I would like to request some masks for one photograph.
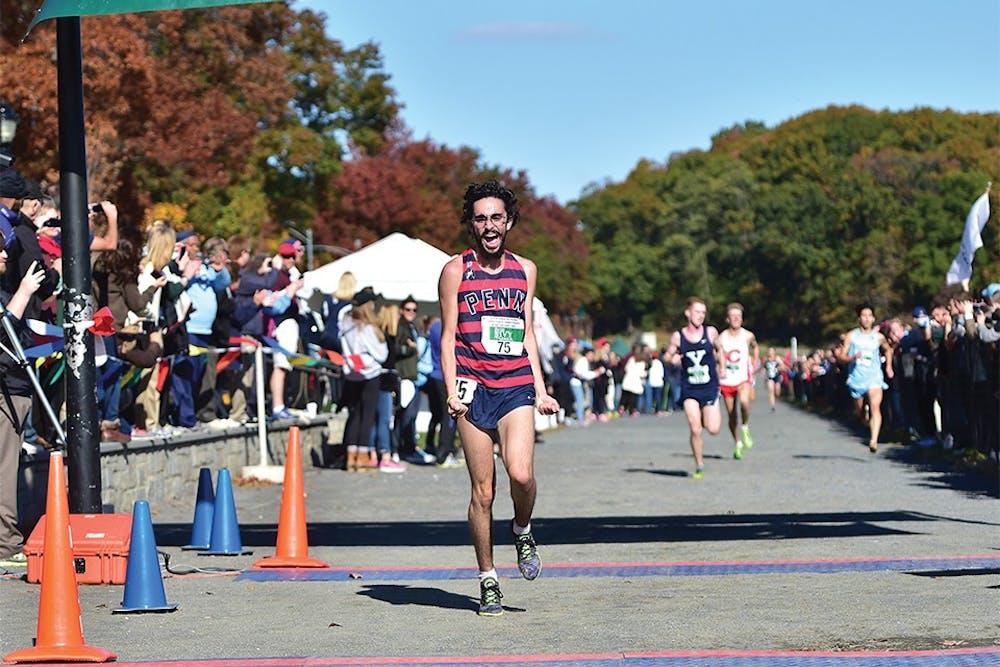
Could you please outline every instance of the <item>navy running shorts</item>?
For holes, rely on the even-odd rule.
[[[708,390],[691,390],[686,388],[682,388],[681,399],[681,405],[687,400],[696,400],[702,408],[714,405],[718,402],[720,395],[720,388],[717,386]]]
[[[468,407],[467,418],[471,423],[484,430],[495,430],[501,418],[519,407],[535,405],[536,394],[533,385],[526,385],[512,388],[490,389],[482,386],[478,386]]]

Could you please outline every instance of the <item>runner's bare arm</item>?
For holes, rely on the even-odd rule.
[[[713,348],[717,369],[717,374],[720,380],[726,377],[725,354],[722,345],[721,338],[717,329],[714,326],[706,325],[706,331],[709,341]]]
[[[855,361],[858,357],[859,353],[854,356],[848,356],[848,352],[851,346],[853,335],[853,330],[846,334],[844,339],[839,348],[837,348],[835,354],[838,360],[844,363],[849,363]]]
[[[449,414],[456,418],[465,414],[467,407],[459,401],[456,392],[456,368],[455,341],[458,319],[458,289],[461,281],[462,267],[461,257],[452,258],[443,268],[439,280],[438,290],[441,313],[441,367]]]

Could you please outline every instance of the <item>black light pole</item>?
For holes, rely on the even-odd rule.
[[[0,168],[4,168],[12,166],[14,162],[12,147],[18,124],[19,119],[18,115],[6,100],[0,100]]]
[[[64,331],[66,370],[67,459],[70,512],[75,513],[102,513],[100,461],[100,446],[97,428],[96,373],[93,336],[84,326],[93,316],[88,216],[81,34],[79,17],[57,18],[58,105],[61,216],[62,220]]]

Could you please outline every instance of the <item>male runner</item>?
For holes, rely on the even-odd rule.
[[[753,440],[749,430],[749,414],[753,373],[757,366],[759,351],[754,333],[742,327],[744,310],[740,303],[730,303],[727,307],[727,320],[728,327],[718,335],[723,355],[724,374],[720,376],[720,388],[727,408],[729,429],[735,441],[734,458],[738,460],[743,459],[743,447],[752,448]],[[737,415],[737,397],[739,402],[739,415]]]
[[[870,451],[876,454],[878,447],[878,439],[882,420],[880,408],[884,389],[888,388],[884,382],[879,351],[884,352],[886,359],[886,374],[890,379],[893,375],[892,364],[892,348],[884,336],[874,327],[875,321],[873,307],[867,303],[863,303],[856,308],[859,326],[846,334],[843,343],[837,350],[837,360],[848,364],[848,372],[847,385],[852,396],[855,400],[861,421],[868,425],[870,433],[868,445]],[[866,416],[865,407],[866,398],[868,405],[868,413]]]
[[[500,616],[503,612],[498,578],[493,559],[493,506],[496,484],[493,443],[497,440],[510,482],[514,511],[512,525],[519,569],[524,579],[533,580],[542,570],[530,524],[536,493],[536,483],[533,472],[534,410],[546,415],[558,413],[559,405],[546,391],[531,319],[537,272],[536,264],[505,249],[506,236],[520,219],[515,193],[493,180],[469,186],[465,192],[461,223],[467,226],[473,246],[444,265],[439,282],[439,296],[442,316],[441,363],[449,412],[457,421],[471,483],[471,499],[467,516],[480,573],[480,616]]]
[[[703,475],[703,429],[714,435],[719,433],[721,426],[721,414],[718,401],[719,395],[719,377],[722,372],[718,366],[722,356],[717,328],[704,325],[707,312],[706,303],[698,297],[693,296],[688,299],[684,313],[688,324],[682,329],[672,334],[670,346],[665,356],[671,359],[676,352],[682,357],[681,402],[690,427],[690,445],[695,461],[694,479],[701,479]]]

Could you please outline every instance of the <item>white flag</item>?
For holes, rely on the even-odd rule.
[[[968,214],[959,252],[949,268],[946,279],[948,285],[959,283],[969,280],[972,274],[972,263],[974,254],[977,249],[983,246],[981,232],[990,215],[989,202],[989,189],[975,201]]]

